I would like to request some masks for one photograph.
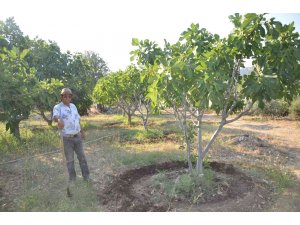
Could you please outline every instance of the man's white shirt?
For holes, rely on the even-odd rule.
[[[55,116],[60,118],[63,119],[64,124],[64,128],[61,131],[62,135],[71,135],[76,134],[80,132],[80,116],[76,107],[74,104],[70,103],[70,106],[63,104],[63,102],[60,103],[54,106],[53,113],[53,119]]]

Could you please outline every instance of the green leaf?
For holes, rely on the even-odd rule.
[[[260,34],[262,37],[265,37],[265,30],[261,25],[257,28],[259,28]]]
[[[294,50],[295,54],[295,55],[298,59],[299,61],[300,59],[300,48],[298,48]]]
[[[248,27],[250,23],[254,20],[255,20],[256,16],[256,14],[254,13],[249,13],[245,15],[245,18],[242,24],[242,28],[244,28]]]
[[[273,39],[278,39],[279,35],[280,35],[278,31],[277,33],[277,30],[273,29],[272,31],[272,35]]]
[[[134,46],[138,46],[139,44],[139,40],[136,38],[132,38],[132,45]]]
[[[234,27],[239,27],[241,26],[241,22],[242,16],[240,14],[236,13],[234,15],[230,15],[229,18],[231,22],[236,26]]]
[[[29,50],[30,49],[25,49],[21,52],[20,57],[22,59],[28,54]]]

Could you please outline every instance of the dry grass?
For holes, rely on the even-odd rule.
[[[172,115],[165,114],[157,116],[151,116],[149,120],[149,128],[154,131],[150,136],[145,134],[138,118],[133,118],[134,126],[129,126],[123,123],[124,117],[117,115],[98,115],[90,117],[82,117],[86,137],[84,147],[91,172],[91,176],[94,181],[92,185],[87,186],[82,183],[80,178],[75,190],[77,197],[74,205],[65,195],[66,177],[65,168],[62,163],[62,155],[57,153],[31,158],[9,165],[2,165],[0,169],[2,173],[0,186],[6,197],[0,201],[2,210],[18,211],[104,211],[96,196],[112,179],[116,175],[127,169],[159,162],[173,160],[184,160],[186,155],[185,151],[180,149],[181,143],[180,131]],[[240,120],[226,126],[212,147],[208,157],[212,160],[225,161],[248,170],[255,168],[268,169],[273,178],[280,175],[280,171],[271,170],[278,165],[282,165],[282,171],[290,170],[299,171],[300,165],[291,161],[289,156],[299,157],[300,139],[300,129],[296,122],[280,120],[273,121],[269,120],[264,121],[255,119],[246,118],[246,120]],[[59,138],[55,139],[54,145],[49,145],[49,132],[54,132],[41,121],[31,119],[22,123],[21,131],[27,141],[26,149],[22,149],[22,144],[18,146],[21,152],[26,152],[26,156],[31,156],[37,152],[37,148],[43,148],[46,152],[58,146]],[[266,141],[267,147],[257,146],[253,143],[241,144],[233,144],[229,141],[233,136],[247,134]],[[216,115],[206,115],[204,126],[204,142],[206,143],[216,128]],[[3,124],[0,124],[0,132],[2,136],[6,135]],[[76,173],[80,176],[79,166],[76,159]],[[14,157],[20,157],[25,155],[14,152]],[[34,138],[38,132],[40,136],[38,140]],[[257,177],[262,175],[253,170],[252,173],[257,173]],[[283,177],[284,184],[289,182]],[[161,134],[168,139],[160,138]],[[196,142],[193,149],[196,151]],[[2,160],[9,160],[9,157]]]

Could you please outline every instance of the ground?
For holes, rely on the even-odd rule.
[[[155,191],[151,186],[149,181],[152,175],[162,170],[172,170],[178,171],[187,165],[182,162],[169,162],[142,167],[125,171],[114,178],[113,182],[107,184],[104,190],[99,191],[98,196],[107,211],[300,211],[300,187],[297,183],[283,192],[280,196],[274,196],[274,192],[272,184],[264,179],[259,179],[254,176],[248,175],[234,168],[230,162],[234,162],[235,155],[232,157],[225,152],[221,152],[223,157],[222,161],[228,161],[228,165],[216,162],[212,163],[212,168],[233,178],[229,188],[220,196],[217,195],[213,198],[202,204],[193,204],[189,201],[184,200],[168,199],[160,193],[155,193]],[[250,132],[252,135],[247,134],[231,137],[231,143],[243,145],[252,148],[252,152],[259,154],[269,154],[271,158],[277,159],[285,162],[300,181],[300,146],[299,137],[300,133],[296,121],[282,120],[272,120],[254,121],[250,117],[234,122],[226,127],[242,129],[246,133]],[[209,122],[215,122],[218,117],[206,115],[205,120]]]
[[[279,211],[300,212],[300,138],[299,122],[286,119],[275,120],[244,117],[239,120],[227,125],[224,131],[231,134],[218,137],[220,142],[217,148],[212,149],[208,163],[211,168],[218,175],[215,179],[218,188],[213,191],[210,196],[197,196],[196,202],[180,197],[169,197],[159,189],[155,189],[153,185],[153,177],[163,171],[171,179],[181,173],[185,173],[187,169],[184,161],[175,159],[165,160],[156,160],[152,163],[145,165],[126,166],[117,162],[115,154],[122,154],[118,152],[113,153],[112,149],[106,150],[109,154],[98,154],[95,144],[91,147],[86,146],[86,152],[92,175],[92,180],[91,184],[97,198],[96,209],[100,211],[192,211],[200,212],[205,211],[221,212],[226,211]],[[31,183],[37,182],[39,174],[43,174],[44,178],[35,188],[33,192],[47,186],[53,178],[51,169],[32,172],[27,172],[35,166],[23,163],[23,170],[18,170],[19,164],[14,162],[10,166],[0,167],[0,197],[1,211],[12,211],[17,201],[18,193],[22,192],[21,186],[24,185],[24,174],[29,173]],[[273,181],[259,175],[259,168],[263,168],[266,164],[288,169],[292,172],[298,181],[279,192]],[[60,155],[40,159],[52,168],[60,163]],[[165,151],[174,149],[175,141],[173,135],[165,136]],[[204,121],[208,124],[215,124],[218,116],[212,115],[205,115]],[[107,121],[105,128],[112,128],[120,123]],[[235,145],[235,151],[231,151],[227,146]],[[114,131],[112,129],[104,132],[102,136]],[[126,157],[126,155],[120,155],[117,159]],[[63,174],[63,170],[59,170],[58,173]],[[32,211],[40,211],[39,207]],[[254,167],[258,169],[253,171]]]

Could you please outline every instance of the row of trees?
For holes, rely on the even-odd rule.
[[[19,125],[20,121],[27,119],[31,111],[35,110],[51,125],[51,119],[44,114],[47,112],[52,112],[52,108],[59,100],[59,92],[62,86],[70,87],[74,92],[74,101],[78,107],[80,115],[85,115],[92,103],[92,92],[98,79],[108,73],[109,70],[104,60],[96,52],[74,53],[67,52],[65,53],[61,52],[60,47],[54,41],[46,41],[38,38],[32,39],[23,35],[23,33],[15,22],[13,18],[9,18],[4,22],[0,20],[0,121],[6,122],[6,129],[19,138],[20,136]]]
[[[152,41],[133,39],[132,43],[135,48],[131,53],[131,59],[136,61],[137,65],[126,70],[113,73],[109,76],[99,80],[94,92],[94,97],[98,102],[123,107],[129,118],[136,110],[138,102],[151,103],[153,107],[170,107],[174,109],[174,114],[182,129],[187,151],[189,170],[193,169],[191,158],[191,146],[197,137],[197,149],[198,157],[196,167],[199,173],[203,173],[203,160],[222,129],[227,124],[233,122],[250,112],[256,101],[261,109],[265,103],[273,99],[283,99],[289,103],[299,93],[300,77],[300,44],[299,35],[295,30],[294,24],[285,25],[274,19],[267,20],[264,14],[255,14],[251,13],[243,16],[238,14],[229,16],[230,21],[234,24],[234,30],[225,38],[221,38],[216,34],[211,33],[197,24],[193,24],[181,34],[179,39],[174,45],[166,41],[163,47]],[[211,109],[221,116],[218,126],[208,143],[204,144],[202,138],[203,134],[202,125],[204,112]],[[240,75],[240,68],[244,68],[245,59],[252,60],[253,71],[247,75]]]
[[[300,67],[300,45],[299,35],[295,30],[294,24],[284,25],[272,18],[267,20],[263,14],[255,14],[251,13],[243,16],[238,14],[228,16],[236,28],[225,38],[221,38],[216,34],[212,34],[197,24],[193,24],[181,34],[178,41],[172,45],[166,39],[163,48],[153,41],[133,39],[132,43],[135,49],[131,53],[131,59],[135,61],[135,65],[131,65],[125,70],[111,73],[106,76],[108,69],[104,61],[97,54],[92,52],[71,54],[70,52],[62,53],[56,42],[46,41],[36,38],[32,40],[23,34],[12,18],[0,23],[0,120],[5,122],[7,129],[19,138],[19,124],[21,120],[28,118],[30,112],[35,109],[50,123],[52,122],[45,115],[45,111],[52,111],[52,107],[58,100],[59,89],[63,86],[69,86],[74,92],[74,101],[77,105],[81,114],[85,114],[92,103],[92,91],[95,102],[105,105],[120,107],[128,117],[128,124],[137,111],[146,130],[149,113],[157,109],[169,107],[173,108],[174,114],[180,125],[186,145],[189,170],[193,169],[191,158],[191,148],[196,136],[198,157],[196,169],[203,174],[203,160],[224,126],[249,113],[255,102],[262,109],[266,101],[274,99],[283,99],[289,103],[299,93]],[[208,143],[203,143],[202,119],[206,110],[213,110],[221,116],[219,125]],[[245,67],[244,63],[246,59],[252,60],[253,71],[246,75],[240,75],[240,69]]]

